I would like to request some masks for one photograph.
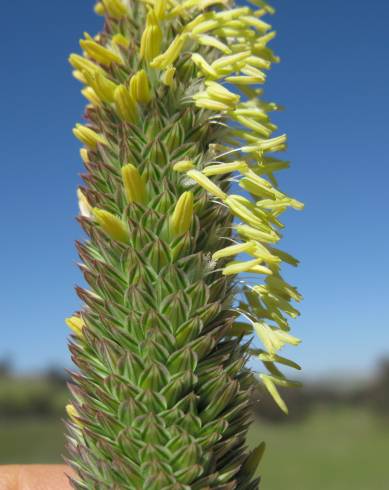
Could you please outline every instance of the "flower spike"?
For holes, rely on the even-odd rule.
[[[283,213],[290,208],[301,210],[304,204],[282,191],[276,175],[290,165],[272,154],[286,150],[287,139],[272,121],[272,112],[282,110],[278,104],[263,99],[268,70],[279,60],[269,45],[275,36],[267,17],[275,11],[263,0],[253,0],[237,6],[236,0],[98,0],[94,10],[105,18],[102,32],[94,36],[86,34],[80,44],[82,53],[70,55],[70,64],[88,102],[84,114],[87,123],[75,125],[74,134],[82,142],[83,184],[77,193],[80,211],[78,220],[86,236],[77,246],[86,287],[75,288],[83,306],[65,322],[71,330],[70,351],[78,370],[72,376],[71,390],[74,402],[67,407],[69,459],[77,474],[73,483],[77,488],[186,489],[197,488],[257,490],[256,468],[264,451],[263,443],[251,452],[246,449],[247,428],[251,415],[252,388],[257,381],[263,384],[280,408],[288,411],[278,389],[300,385],[286,374],[301,367],[281,353],[283,349],[301,343],[291,332],[290,320],[300,315],[297,307],[302,298],[297,288],[283,277],[283,264],[297,265],[299,261],[278,247],[284,232]],[[263,364],[263,374],[253,374],[247,361],[252,355]],[[254,334],[260,347],[254,350],[250,339]]]

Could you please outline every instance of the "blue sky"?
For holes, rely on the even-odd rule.
[[[295,333],[305,341],[293,354],[309,376],[355,371],[361,373],[372,368],[379,357],[389,354],[389,272],[388,181],[389,177],[388,96],[389,77],[388,34],[389,6],[385,0],[316,2],[300,0],[296,2],[274,2],[279,11],[271,21],[280,35],[273,45],[283,62],[273,68],[266,88],[267,98],[286,105],[286,111],[276,116],[280,127],[288,133],[290,142],[288,155],[294,166],[281,177],[282,188],[307,203],[305,212],[288,214],[283,248],[299,256],[302,262],[300,269],[287,271],[289,280],[297,284],[305,296],[301,317],[295,324]],[[92,12],[93,1],[69,0],[65,2],[19,0],[2,5],[3,24],[0,32],[2,67],[0,82],[1,112],[0,121],[1,139],[0,152],[2,183],[0,198],[2,220],[0,248],[1,274],[1,329],[0,358],[9,355],[20,370],[39,369],[48,364],[70,365],[66,344],[67,331],[62,319],[79,306],[73,287],[80,279],[73,242],[82,235],[73,217],[77,214],[75,191],[81,166],[78,154],[79,146],[71,134],[71,128],[80,118],[84,104],[78,82],[72,80],[67,55],[77,49],[77,42],[83,31],[97,32],[101,21]]]

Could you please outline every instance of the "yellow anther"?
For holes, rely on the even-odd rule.
[[[176,68],[172,66],[170,66],[166,68],[166,70],[162,73],[161,78],[161,80],[164,85],[171,87],[174,85],[174,77],[176,72]]]
[[[186,172],[194,168],[194,165],[192,161],[190,160],[181,160],[183,161],[176,162],[173,167],[173,170],[179,172]]]
[[[158,56],[151,62],[151,66],[155,68],[164,69],[173,64],[176,60],[180,54],[183,48],[187,38],[187,34],[179,34],[173,41],[164,53]]]
[[[229,246],[216,252],[212,255],[213,260],[218,260],[222,258],[233,256],[242,253],[252,253],[255,249],[255,242],[250,241],[234,245]]]
[[[218,74],[216,70],[199,54],[198,53],[194,53],[193,55],[192,53],[192,60],[195,64],[203,73],[205,75],[212,78],[218,78]]]
[[[170,228],[173,234],[177,236],[186,233],[189,229],[193,219],[193,196],[192,192],[187,191],[182,194],[177,202],[176,206],[170,220]]]
[[[92,214],[92,207],[89,202],[88,200],[81,190],[82,189],[77,189],[77,193],[79,208],[81,216],[89,218],[91,218]]]
[[[85,98],[91,102],[95,107],[98,107],[102,105],[102,103],[93,88],[89,87],[85,87],[81,92]]]
[[[254,259],[249,261],[239,262],[239,261],[228,264],[223,270],[223,275],[233,275],[245,272],[254,272],[262,274],[272,274],[272,271],[268,268],[264,266],[258,265],[263,261],[260,259]]]
[[[65,321],[66,325],[74,332],[77,337],[82,337],[83,335],[82,330],[84,326],[84,322],[81,317],[75,316],[71,316],[73,317],[66,318]]]
[[[127,200],[128,203],[134,202],[143,203],[146,201],[146,187],[143,179],[140,174],[138,170],[135,166],[131,164],[126,164],[121,170],[124,187]]]
[[[124,4],[121,0],[102,0],[103,5],[105,9],[109,15],[110,16],[116,19],[119,19],[123,17],[127,14],[127,10]]]
[[[88,83],[83,73],[79,70],[74,70],[72,73],[73,77],[77,80],[84,84]]]
[[[199,171],[195,170],[190,170],[186,173],[190,178],[196,182],[207,191],[211,194],[221,199],[221,200],[225,200],[228,196],[215,184],[207,177]]]
[[[230,106],[224,103],[205,96],[202,94],[197,94],[197,95],[193,97],[195,101],[196,106],[200,108],[202,108],[213,111],[220,112],[228,111],[230,108]]]
[[[143,59],[148,62],[152,61],[159,54],[161,50],[162,38],[162,32],[159,25],[154,12],[150,11],[147,16],[146,22],[146,26],[141,39],[140,54]]]
[[[131,96],[127,87],[123,85],[119,85],[115,90],[114,95],[114,99],[117,112],[119,116],[123,121],[128,122],[135,122],[137,118],[137,108],[136,103]]]
[[[79,414],[73,404],[67,404],[65,408],[67,414],[72,421],[72,422],[81,427],[82,425],[82,423],[78,420]]]
[[[101,3],[103,2],[97,2],[94,8],[94,12],[98,15],[103,16],[105,13],[105,9],[103,4]]]
[[[86,76],[89,83],[94,89],[99,98],[105,102],[112,103],[114,99],[114,93],[116,88],[116,84],[107,78],[107,77],[100,73],[95,73],[92,77]]]
[[[149,81],[146,72],[142,69],[135,74],[131,79],[129,88],[130,94],[135,101],[142,103],[148,103],[151,99],[151,94],[150,90]]]
[[[83,143],[87,146],[91,147],[92,149],[96,148],[97,144],[107,144],[107,141],[105,137],[97,133],[93,130],[87,127],[80,124],[77,124],[73,130],[73,134]]]
[[[129,232],[128,228],[121,219],[109,212],[98,208],[94,208],[93,213],[98,223],[108,236],[114,240],[122,242],[127,244],[129,241]]]
[[[80,150],[80,154],[81,158],[84,163],[88,163],[89,161],[88,150],[85,148],[81,148]]]
[[[203,172],[205,176],[221,175],[236,171],[243,172],[248,169],[248,164],[244,161],[235,161],[237,162],[223,163],[208,166],[203,169]]]
[[[234,108],[238,103],[240,99],[240,96],[230,91],[222,85],[216,82],[212,81],[205,82],[207,87],[206,92],[210,98],[223,103]]]
[[[120,33],[116,34],[112,37],[112,42],[118,46],[120,46],[124,48],[128,48],[130,43],[129,39]]]
[[[77,54],[71,54],[69,57],[69,61],[72,66],[77,70],[81,71],[83,74],[85,71],[93,73],[98,72],[102,72],[103,74],[103,69],[90,60],[87,59]]]
[[[111,65],[112,63],[116,63],[120,65],[124,63],[123,62],[119,55],[97,43],[94,41],[88,39],[86,40],[81,40],[80,43],[81,48],[93,59],[98,62],[105,65]]]

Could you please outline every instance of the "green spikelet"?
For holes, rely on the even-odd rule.
[[[94,38],[86,34],[80,44],[84,54],[70,56],[75,77],[85,85],[87,126],[78,124],[73,133],[86,146],[80,151],[86,170],[83,187],[78,190],[81,225],[88,238],[77,245],[87,286],[76,290],[84,305],[81,311],[66,321],[73,333],[69,349],[79,371],[73,374],[73,402],[68,407],[68,459],[77,472],[74,489],[189,490],[247,490],[259,488],[255,470],[264,450],[264,443],[249,453],[245,437],[251,420],[250,399],[254,376],[246,365],[249,355],[257,355],[269,371],[261,377],[278,404],[286,410],[276,386],[294,386],[275,365],[298,366],[277,353],[285,345],[300,342],[289,333],[288,318],[299,314],[292,303],[301,299],[296,289],[281,278],[281,262],[297,265],[295,258],[276,248],[282,226],[278,216],[289,207],[300,209],[302,204],[280,192],[274,173],[289,166],[268,154],[284,150],[286,137],[272,135],[276,128],[267,115],[278,106],[262,101],[260,85],[265,81],[265,72],[277,59],[266,45],[275,35],[262,17],[274,10],[261,0],[252,0],[258,8],[237,7],[227,0],[103,0],[94,10],[105,17],[104,31]],[[251,350],[251,335],[257,334],[264,348]]]

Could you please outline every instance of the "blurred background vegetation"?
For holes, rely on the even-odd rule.
[[[282,414],[259,385],[254,395],[256,421],[250,434],[250,445],[256,445],[265,439],[268,449],[262,463],[263,489],[271,490],[389,490],[389,473],[386,461],[389,451],[389,361],[381,362],[374,377],[368,380],[348,379],[347,383],[335,378],[327,381],[306,382],[303,390],[288,390],[283,393],[291,411],[288,417]],[[68,397],[66,385],[67,379],[66,373],[61,369],[52,368],[38,375],[22,376],[14,373],[9,362],[3,360],[0,364],[0,464],[29,463],[54,463],[61,462],[65,440],[62,420]]]

